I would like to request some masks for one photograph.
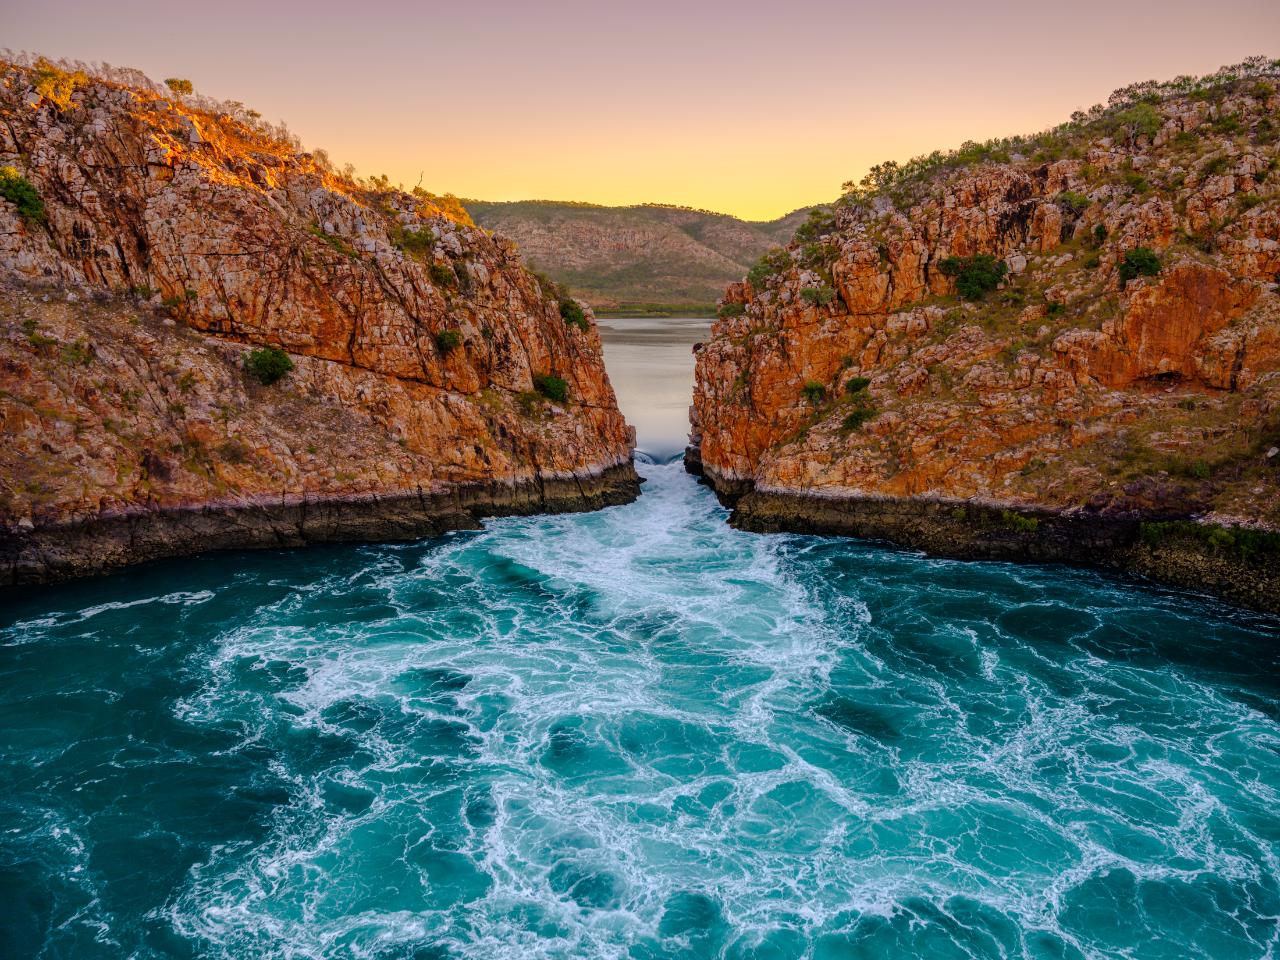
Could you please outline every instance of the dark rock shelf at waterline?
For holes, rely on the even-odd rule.
[[[1205,592],[1237,604],[1269,612],[1280,612],[1280,556],[1267,534],[1255,535],[1264,542],[1262,550],[1253,548],[1251,533],[1200,525],[1181,517],[1052,510],[938,499],[874,497],[842,498],[756,490],[751,482],[722,478],[704,466],[694,447],[685,456],[686,468],[714,490],[722,503],[732,508],[730,524],[757,533],[795,532],[881,540],[948,558],[1085,565],[1137,574],[1173,587]]]
[[[536,479],[513,484],[468,484],[435,495],[414,491],[318,498],[301,496],[232,501],[175,508],[140,509],[95,517],[81,522],[0,532],[0,585],[49,582],[96,574],[137,563],[216,550],[300,547],[311,543],[355,541],[384,542],[412,540],[461,529],[476,529],[485,517],[589,511],[630,502],[639,495],[641,480],[630,461],[584,476]]]

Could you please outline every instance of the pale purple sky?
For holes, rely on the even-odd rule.
[[[243,101],[366,174],[386,173],[396,181],[483,199],[551,198],[613,203],[660,201],[711,208],[754,218],[776,217],[798,206],[831,199],[878,161],[1051,126],[1129,82],[1208,72],[1253,54],[1280,56],[1280,0],[1116,0],[1045,4],[984,0],[962,3],[873,3],[808,0],[612,3],[455,0],[451,2],[179,2],[76,0],[11,3],[0,42],[14,49],[138,67],[153,77],[186,76],[206,95]]]

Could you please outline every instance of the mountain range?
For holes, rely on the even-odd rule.
[[[534,200],[509,202],[461,201],[476,224],[515,241],[526,264],[565,285],[599,311],[629,313],[710,313],[727,284],[739,279],[766,250],[786,243],[812,208],[803,208],[773,221],[754,222],[711,211],[659,204],[611,207],[577,202]]]

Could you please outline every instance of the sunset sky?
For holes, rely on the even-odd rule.
[[[491,200],[546,198],[618,204],[652,201],[692,205],[762,220],[838,195],[842,181],[859,178],[871,164],[978,139],[1043,129],[1132,81],[1206,72],[1256,53],[1280,57],[1280,4],[1274,0],[1076,2],[865,3],[800,0],[738,3],[658,0],[629,4],[574,2],[327,2],[127,2],[47,0],[6,9],[0,43],[15,49],[138,67],[154,78],[184,76],[209,96],[243,101],[273,120],[285,119],[308,147],[325,147],[336,161],[413,186]]]

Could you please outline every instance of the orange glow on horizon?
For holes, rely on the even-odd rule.
[[[1054,60],[1063,11],[992,0],[960,6],[934,2],[887,5],[833,0],[797,0],[785,8],[755,0],[603,5],[582,0],[476,5],[368,0],[357,15],[331,0],[265,4],[224,0],[213,14],[207,5],[143,0],[126,6],[52,0],[6,11],[6,42],[15,49],[136,66],[154,78],[187,77],[206,95],[245,102],[273,120],[285,119],[308,148],[325,148],[337,164],[352,163],[361,175],[386,174],[393,182],[483,200],[554,199],[620,205],[654,202],[690,206],[762,221],[838,196],[843,182],[860,178],[871,165],[987,138],[1040,131],[1133,81],[1207,72],[1253,54],[1280,55],[1280,5],[1271,0],[1224,0],[1207,16],[1202,2],[1139,0],[1125,5],[1082,0],[1071,7],[1072,59]]]

